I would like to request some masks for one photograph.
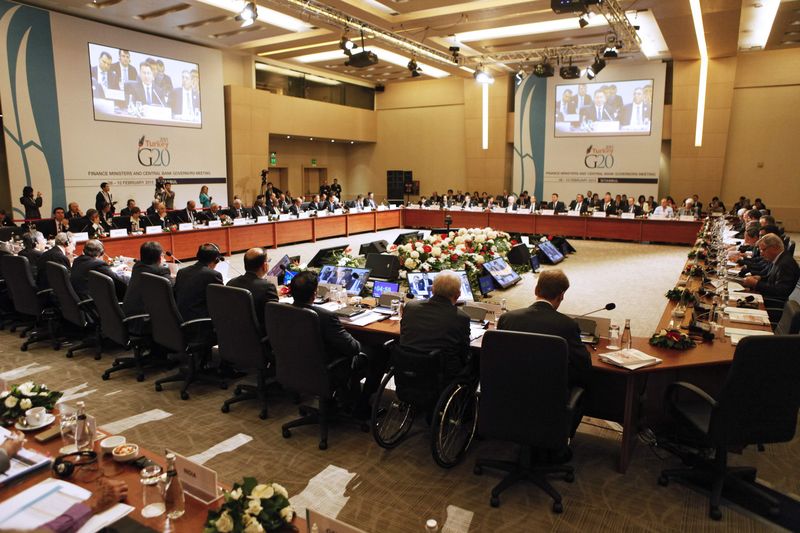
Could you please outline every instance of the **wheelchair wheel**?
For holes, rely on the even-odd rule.
[[[434,460],[440,466],[444,468],[450,468],[458,464],[466,453],[476,432],[478,412],[478,397],[475,384],[462,381],[453,383],[445,389],[439,398],[433,417],[431,432],[431,449]]]
[[[393,390],[386,388],[394,375],[395,370],[391,369],[384,377],[376,394],[372,409],[371,428],[372,434],[377,444],[386,449],[392,449],[400,443],[412,427],[414,418],[414,410],[411,405],[398,399]]]

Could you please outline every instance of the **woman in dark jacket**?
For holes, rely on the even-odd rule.
[[[25,210],[25,214],[24,218],[27,220],[34,219],[41,219],[40,209],[43,201],[41,192],[37,192],[35,199],[34,196],[33,187],[28,186],[23,187],[23,194],[20,200]]]

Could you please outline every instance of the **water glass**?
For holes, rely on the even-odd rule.
[[[141,515],[145,518],[153,518],[161,515],[166,511],[161,488],[162,470],[160,466],[156,465],[152,465],[144,468],[140,471],[140,482],[142,486],[142,504]]]
[[[396,316],[399,315],[400,311],[400,300],[398,299],[392,299],[391,302],[391,312],[392,316]]]
[[[352,300],[353,302],[353,306],[358,308],[361,307],[362,298],[359,296],[354,296]],[[345,298],[346,296],[346,290],[345,292]]]
[[[75,431],[77,416],[77,411],[71,406],[61,402],[58,406],[60,414],[60,429],[63,446],[60,451],[62,454],[76,451],[75,440]]]
[[[609,342],[607,348],[611,350],[617,350],[621,348],[620,343],[620,327],[617,325],[610,325],[609,330]]]

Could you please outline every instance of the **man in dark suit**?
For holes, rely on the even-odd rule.
[[[322,209],[322,205],[321,204],[319,195],[314,195],[311,202],[309,202],[307,209],[311,211],[317,211]]]
[[[91,67],[91,76],[103,89],[103,94],[105,94],[105,89],[120,90],[119,78],[112,68],[112,60],[111,56],[108,52],[104,51],[99,54],[98,65]]]
[[[364,208],[373,209],[373,210],[377,208],[377,205],[374,199],[374,193],[372,192],[368,192],[367,196],[363,201],[363,206]]]
[[[139,67],[139,75],[137,80],[129,82],[124,86],[126,102],[131,100],[135,103],[140,103],[144,105],[162,106],[166,105],[167,96],[161,92],[161,88],[154,84],[154,74],[150,63],[143,61]]]
[[[144,300],[140,289],[140,285],[143,273],[147,273],[163,277],[171,280],[170,271],[168,267],[162,262],[163,249],[160,243],[153,241],[146,241],[140,247],[140,257],[139,261],[135,263],[132,270],[130,279],[123,303],[123,309],[126,316],[131,316],[146,313],[144,305]]]
[[[118,55],[118,62],[111,64],[111,70],[118,81],[120,87],[124,87],[126,83],[137,80],[138,76],[135,67],[130,64],[130,51],[120,49]]]
[[[203,218],[207,221],[220,221],[223,214],[220,209],[218,204],[212,202],[212,203],[208,211],[203,212]]]
[[[45,265],[50,261],[65,266],[69,271],[71,264],[68,255],[71,255],[71,251],[69,248],[69,239],[67,233],[58,233],[55,237],[53,247],[43,253],[39,258],[37,264],[37,273],[36,282],[39,290],[44,290],[50,288],[46,273],[46,269]]]
[[[794,289],[800,277],[800,267],[794,259],[785,249],[783,241],[779,236],[773,233],[769,233],[760,238],[757,244],[761,257],[773,264],[765,278],[761,276],[752,276],[744,278],[741,282],[745,287],[752,289],[764,296],[766,307],[771,308],[782,309],[787,299]],[[781,311],[770,312],[770,321],[779,321]]]
[[[16,227],[16,225],[13,221],[11,217],[9,217],[7,213],[4,209],[0,209],[0,226],[5,227]]]
[[[107,182],[102,182],[100,185],[100,191],[96,194],[95,210],[101,211],[102,207],[104,203],[108,203],[110,206],[110,212],[113,217],[115,210],[116,201],[113,200],[113,196],[110,190],[110,184]]]
[[[428,353],[437,350],[441,350],[446,372],[449,377],[457,376],[464,368],[469,356],[470,330],[470,320],[468,314],[455,306],[461,294],[461,282],[459,277],[451,272],[441,272],[436,277],[433,284],[433,296],[428,300],[412,300],[406,305],[401,322],[400,346]]]
[[[223,284],[222,274],[214,269],[221,259],[218,247],[210,242],[200,246],[197,253],[197,263],[179,270],[176,277],[175,290],[176,304],[183,320],[187,321],[199,318],[209,318],[206,299],[206,287],[211,284]]]
[[[243,207],[240,199],[236,198],[233,202],[233,205],[230,207],[229,212],[232,219],[239,218],[247,218],[249,214],[249,210]]]
[[[551,201],[546,204],[546,209],[550,209],[558,213],[566,211],[566,208],[564,202],[560,201],[558,193],[553,193],[551,196]]]
[[[22,234],[23,249],[17,254],[20,256],[27,257],[33,278],[33,279],[37,279],[38,260],[44,253],[36,248],[37,243],[35,235],[28,233]]]
[[[501,316],[497,325],[498,329],[554,335],[564,338],[568,345],[568,369],[570,386],[577,385],[585,387],[590,382],[591,364],[590,355],[580,339],[580,328],[575,320],[557,311],[569,286],[569,282],[562,270],[556,269],[544,271],[540,275],[535,289],[536,301],[529,307],[508,312]]]
[[[136,206],[136,203],[134,199],[129,199],[126,204],[126,207],[121,210],[119,214],[121,215],[119,216],[130,216],[131,214],[131,209]]]
[[[194,111],[200,109],[200,95],[192,90],[192,81],[190,71],[183,71],[181,76],[182,80],[182,86],[171,90],[169,94],[169,104],[172,111],[173,118],[181,118],[184,120],[195,120]]]
[[[578,109],[585,106],[589,106],[592,104],[592,100],[591,96],[587,92],[587,85],[581,83],[578,87],[578,92],[575,98]]]
[[[192,200],[188,200],[185,209],[178,211],[172,213],[173,220],[177,223],[194,223],[198,218],[196,211],[196,203]]]
[[[303,212],[301,201],[299,198],[295,198],[292,205],[288,208],[288,213],[295,216],[299,216],[300,213]]]
[[[627,205],[622,208],[620,212],[623,213],[633,213],[636,217],[641,216],[642,212],[642,208],[636,202],[632,196],[627,199]]]
[[[582,214],[588,210],[588,203],[583,195],[579,193],[576,195],[576,199],[571,202],[569,206],[569,211],[576,211]]]
[[[90,271],[96,271],[106,275],[114,280],[115,287],[119,298],[123,299],[126,291],[127,283],[127,279],[110,268],[110,266],[101,258],[104,254],[104,245],[98,240],[91,239],[84,244],[83,255],[76,257],[72,265],[70,276],[70,280],[73,288],[81,300],[89,298],[88,287],[88,276]]]
[[[621,125],[626,126],[630,126],[638,128],[645,128],[649,126],[651,119],[651,112],[650,103],[644,100],[643,91],[640,87],[634,90],[632,103],[627,104],[623,106],[620,116]]]
[[[231,279],[227,285],[234,287],[246,289],[252,294],[255,312],[262,329],[262,334],[266,334],[264,322],[265,318],[264,307],[267,302],[278,302],[278,297],[276,286],[265,278],[269,269],[268,264],[268,256],[266,250],[259,248],[252,248],[245,253],[244,260],[245,274]]]
[[[623,107],[623,100],[621,96],[617,94],[617,86],[614,84],[610,84],[606,89],[606,106],[609,113],[610,113],[614,120],[617,120]]]
[[[577,113],[578,105],[577,99],[573,97],[573,92],[569,89],[564,89],[561,100],[556,103],[556,121],[565,121],[565,116]]]
[[[617,211],[614,202],[609,191],[604,196],[602,203],[601,208],[606,214],[608,216],[612,216],[617,214]]]
[[[265,197],[263,194],[259,194],[256,198],[255,204],[253,206],[251,210],[254,217],[267,216],[271,213],[269,208],[267,207]],[[272,211],[274,212],[274,208]]]
[[[614,120],[612,115],[607,108],[606,103],[606,96],[603,90],[599,89],[594,94],[594,100],[592,105],[582,107],[579,114],[581,122],[609,121]]]

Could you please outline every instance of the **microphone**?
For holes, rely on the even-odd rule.
[[[613,310],[617,307],[615,303],[608,303],[603,307],[595,310],[579,315],[573,318],[579,318],[587,316],[604,310],[611,311],[609,310]]]
[[[168,257],[172,258],[174,262],[180,265],[182,264],[182,262],[174,256],[172,252],[170,251],[165,251],[165,255]]]
[[[227,263],[229,268],[230,269],[231,269],[239,275],[244,275],[228,261]],[[226,260],[224,256],[220,255],[219,258],[221,262],[227,261]]]

